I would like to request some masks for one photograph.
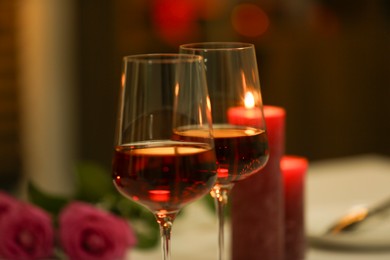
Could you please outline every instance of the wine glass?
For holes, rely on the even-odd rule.
[[[224,209],[228,201],[228,196],[235,183],[252,175],[264,167],[268,159],[268,145],[258,73],[254,44],[234,42],[206,42],[204,43],[193,43],[181,45],[179,52],[181,53],[201,55],[204,59],[206,70],[207,81],[212,110],[214,139],[217,159],[217,181],[210,194],[215,201],[219,225],[219,260],[224,259]]]
[[[170,244],[172,224],[181,208],[187,204],[209,193],[216,180],[216,161],[212,131],[211,114],[203,60],[201,56],[181,54],[145,54],[124,57],[122,81],[120,92],[119,105],[113,162],[113,182],[118,191],[126,197],[144,206],[154,214],[160,227],[163,259],[170,260]]]

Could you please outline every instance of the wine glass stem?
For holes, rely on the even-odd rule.
[[[160,226],[161,242],[163,260],[170,260],[171,256],[171,231],[173,223],[174,220],[178,212],[170,212],[168,213],[156,213],[156,218],[159,225]]]
[[[228,202],[228,197],[231,190],[233,186],[233,184],[228,185],[220,186],[222,185],[216,185],[211,192],[211,195],[214,199],[216,208],[218,223],[218,259],[221,260],[225,260],[225,253],[224,236],[225,214],[225,209]]]

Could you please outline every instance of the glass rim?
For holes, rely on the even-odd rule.
[[[250,43],[242,42],[225,42],[221,41],[223,42],[203,42],[191,43],[183,44],[179,46],[180,49],[195,50],[201,50],[206,51],[204,50],[211,51],[216,51],[225,50],[223,51],[229,50],[233,51],[238,50],[250,49],[254,48],[254,44]]]
[[[141,54],[127,55],[123,57],[124,62],[129,62],[131,61],[141,63],[172,63],[185,61],[186,62],[199,62],[203,61],[203,57],[199,55],[194,54],[172,53],[151,53],[147,54]]]

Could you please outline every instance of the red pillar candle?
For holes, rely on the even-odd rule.
[[[255,106],[255,100],[254,96],[251,92],[247,92],[244,99],[244,106],[242,107],[235,107],[229,108],[227,114],[229,123],[235,125],[239,125],[252,126],[257,127],[261,125],[262,119],[262,114],[260,108],[256,107]]]
[[[257,126],[260,125],[261,121],[261,109],[257,108],[234,107],[229,109],[228,110],[228,119],[230,124],[237,125]]]
[[[283,156],[281,162],[281,168],[283,177],[284,189],[285,219],[285,260],[303,260],[305,256],[305,250],[306,244],[304,230],[304,182],[306,173],[308,166],[307,158],[295,156]]]
[[[284,217],[282,177],[280,167],[280,161],[284,153],[285,125],[285,109],[273,106],[264,106],[264,116],[267,127],[270,155],[267,165],[259,172],[250,177],[235,184],[232,191],[231,202],[232,232],[232,260],[284,260]],[[250,117],[249,120],[255,120]],[[242,117],[246,118],[243,113]],[[234,119],[236,123],[238,119]]]

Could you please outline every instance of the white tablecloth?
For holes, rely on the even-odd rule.
[[[342,183],[336,178],[340,178],[351,183],[361,182],[357,185],[363,185],[368,188],[362,194],[368,194],[370,199],[375,199],[381,195],[386,196],[381,191],[386,187],[390,187],[390,182],[383,183],[384,187],[379,187],[369,184],[376,182],[371,179],[373,178],[381,183],[384,182],[378,178],[390,178],[390,159],[385,157],[372,155],[361,156],[317,162],[310,164],[306,182],[306,214],[308,233],[318,231],[313,229],[316,225],[316,215],[312,211],[325,210],[321,213],[327,216],[326,207],[321,210],[321,205],[325,205],[331,200],[338,201],[342,201],[344,197],[350,199],[348,196],[344,196],[343,191],[354,188],[343,188]],[[217,259],[217,225],[215,216],[202,202],[195,202],[185,208],[184,215],[178,218],[174,224],[172,236],[172,260],[198,260]],[[374,251],[367,251],[349,250],[315,247],[308,247],[306,260],[390,260],[390,245],[389,249],[378,252]],[[146,251],[138,250],[133,250],[128,253],[128,260],[144,260],[161,259],[160,247],[156,247],[155,249]],[[229,223],[227,223],[225,231],[228,239],[230,232]],[[327,182],[332,182],[333,178],[337,184],[326,187]],[[229,250],[229,239],[226,242],[228,252]],[[320,219],[317,225],[325,225],[319,222],[324,220]],[[367,175],[367,183],[360,183],[365,180]],[[389,192],[390,196],[390,188],[386,188]],[[340,215],[344,212],[340,210]],[[342,202],[340,205],[345,206]]]

